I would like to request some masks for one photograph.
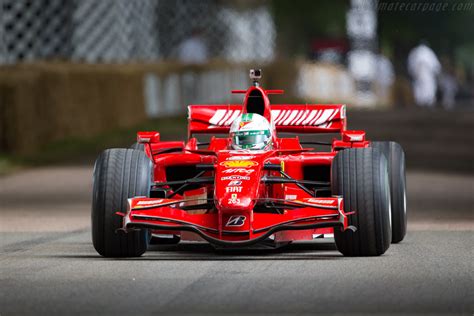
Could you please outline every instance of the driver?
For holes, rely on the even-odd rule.
[[[270,124],[267,119],[260,115],[255,113],[245,113],[235,119],[230,128],[230,135],[232,143],[232,148],[235,150],[240,150],[244,149],[249,150],[263,150],[270,149],[272,145],[272,132]]]

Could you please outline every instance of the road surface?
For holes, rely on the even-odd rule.
[[[90,225],[91,168],[66,166],[26,170],[0,179],[0,315],[18,314],[82,314],[86,313],[129,314],[136,313],[189,314],[294,314],[369,312],[394,313],[463,313],[471,315],[474,311],[474,220],[473,216],[474,176],[415,172],[409,172],[407,177],[409,217],[408,235],[402,243],[392,246],[384,256],[373,258],[346,258],[341,256],[329,241],[294,244],[280,250],[215,252],[209,245],[188,243],[175,246],[156,246],[139,259],[105,259],[98,256],[91,244]]]

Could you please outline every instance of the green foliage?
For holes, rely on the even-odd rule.
[[[285,57],[297,55],[303,55],[307,54],[312,39],[317,38],[344,38],[346,33],[345,26],[345,18],[348,7],[348,2],[343,0],[299,0],[295,1],[281,0],[274,0],[272,3],[273,12],[277,29],[279,50]]]

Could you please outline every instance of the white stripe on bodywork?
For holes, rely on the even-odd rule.
[[[318,119],[322,114],[325,111],[323,110],[318,110],[316,115],[314,117],[307,121],[306,120],[304,125],[312,125],[312,123]]]
[[[312,126],[323,124],[326,120],[325,117],[326,117],[328,113],[326,112],[329,110],[322,110],[319,116],[317,117],[308,124]]]
[[[224,125],[227,126],[231,125],[234,120],[240,115],[241,111],[239,110],[235,110],[232,116],[226,121]]]
[[[285,112],[287,113],[282,114],[276,123],[277,125],[281,125],[282,122],[291,114],[291,110],[286,110]]]
[[[325,123],[329,117],[333,114],[334,110],[325,110],[324,112],[319,119],[318,119],[312,124],[310,125],[314,125],[316,126]]]
[[[283,110],[278,114],[277,118],[276,116],[274,121],[276,125],[277,123],[281,118],[281,117],[285,115],[286,111],[287,110]]]
[[[306,111],[302,111],[302,114],[300,118],[298,118],[294,124],[295,125],[299,125],[307,116],[309,112],[309,110],[304,110]]]
[[[280,125],[289,125],[290,122],[298,115],[299,111],[297,110],[292,110],[290,116]]]
[[[275,122],[281,111],[282,110],[271,110],[271,113],[272,121]]]
[[[231,117],[234,112],[233,110],[229,110],[221,121],[219,121],[218,125],[222,126],[222,125],[226,124],[225,123],[229,118],[230,117]]]
[[[335,116],[338,112],[340,110],[336,109],[334,112],[334,113],[328,120],[328,122],[331,122]]]
[[[210,124],[214,125],[218,125],[218,124],[224,116],[226,114],[227,110],[217,110],[210,120],[209,121]]]
[[[287,110],[283,110],[281,114],[279,116],[275,122],[277,125],[281,125],[280,124],[283,120],[288,114],[291,111]]]
[[[316,110],[312,110],[310,114],[302,123],[302,125],[305,125],[314,118],[314,116],[320,111]]]
[[[324,123],[330,123],[337,114],[339,109],[328,109],[326,110],[271,110],[272,118],[276,125],[307,125],[314,126],[321,125]],[[218,109],[214,114],[209,121],[209,124],[221,126],[229,126],[241,114],[241,110],[230,110]]]
[[[298,115],[288,124],[290,125],[294,125],[303,115],[305,111],[303,110],[299,111],[298,110]]]

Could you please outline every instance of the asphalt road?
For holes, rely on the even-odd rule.
[[[130,314],[134,313],[191,314],[257,313],[266,314],[300,314],[357,312],[363,314],[370,312],[391,313],[462,313],[471,315],[474,311],[474,212],[474,176],[413,172],[408,173],[409,232],[402,244],[392,246],[384,256],[372,258],[346,258],[341,256],[330,241],[294,244],[280,250],[215,252],[209,245],[191,243],[165,247],[155,247],[141,258],[130,260],[115,260],[98,257],[91,244],[89,222],[91,169],[84,167],[60,167],[28,170],[0,179],[0,315],[19,314]]]

